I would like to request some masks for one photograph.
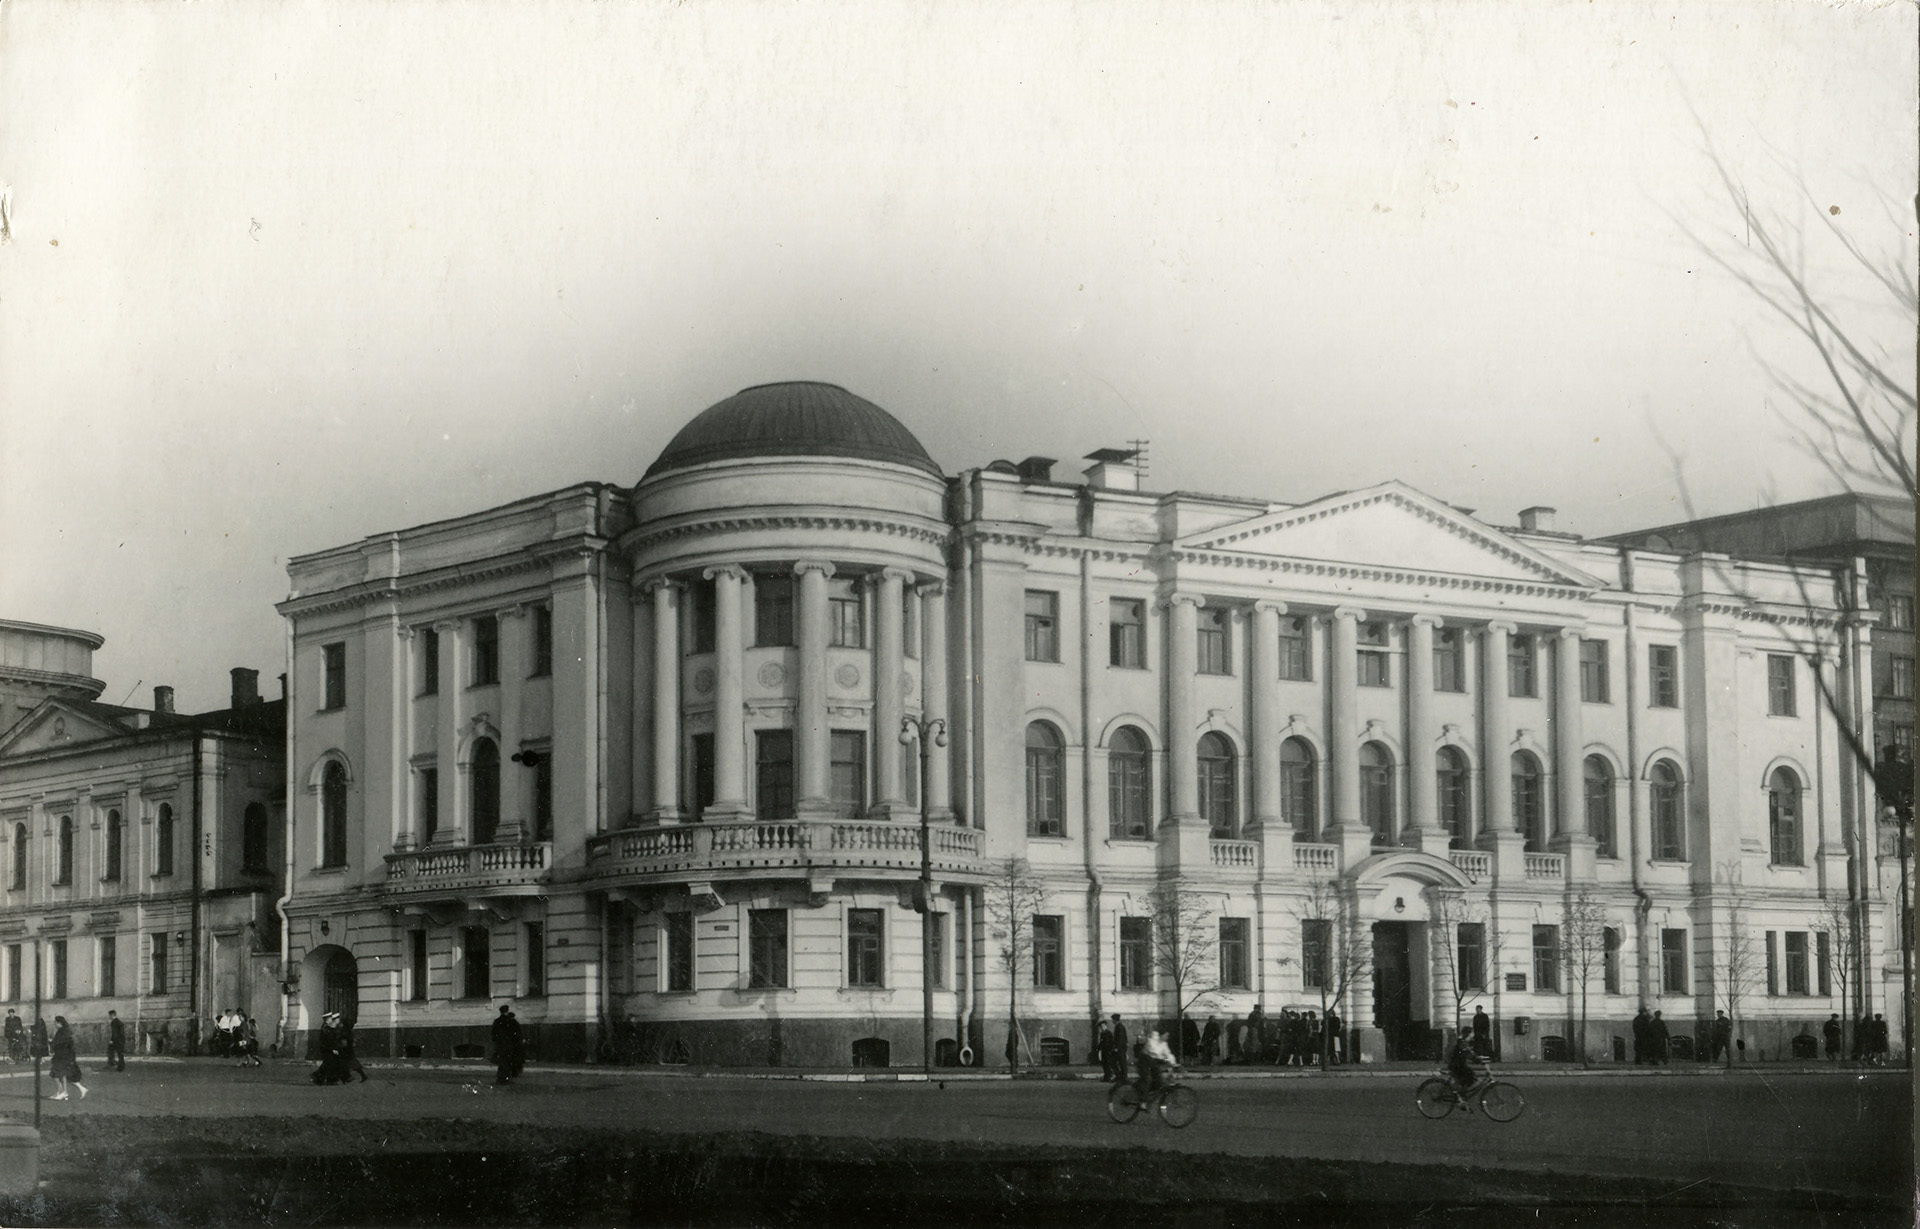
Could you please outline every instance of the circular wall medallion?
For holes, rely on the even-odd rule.
[[[758,682],[764,687],[769,689],[778,687],[785,681],[785,671],[781,664],[770,661],[762,664],[757,673]]]
[[[694,690],[700,694],[707,694],[713,691],[715,683],[715,675],[713,670],[709,668],[702,668],[696,671],[693,681]]]
[[[861,677],[859,670],[855,665],[848,663],[838,667],[835,672],[835,682],[842,688],[853,688],[859,684]]]

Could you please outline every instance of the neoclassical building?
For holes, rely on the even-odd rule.
[[[1755,1052],[1777,1055],[1831,1012],[1899,1011],[1884,971],[1896,946],[1867,778],[1850,758],[1814,675],[1841,696],[1868,694],[1873,617],[1840,600],[1832,571],[1581,541],[1534,507],[1504,528],[1393,481],[1300,504],[1141,489],[1127,453],[1102,450],[1069,482],[1044,457],[946,473],[891,414],[830,384],[751,387],[692,418],[632,487],[592,482],[290,561],[289,1021],[310,1029],[328,1007],[353,1014],[367,1052],[477,1055],[499,1004],[511,1000],[541,1054],[799,1065],[919,1061],[928,980],[937,1058],[1001,1061],[1011,992],[1027,1050],[1083,1057],[1098,1016],[1172,1017],[1175,972],[1156,950],[1155,886],[1181,884],[1201,936],[1178,980],[1201,1015],[1317,1006],[1332,982],[1357,1056],[1426,1054],[1477,1002],[1496,1016],[1509,1055],[1563,1052],[1579,1038],[1604,1061],[1642,1004],[1684,1032],[1730,1006]],[[1005,867],[1019,858],[1035,884],[1012,969],[1004,958]],[[900,733],[939,720],[948,738],[923,747]]]

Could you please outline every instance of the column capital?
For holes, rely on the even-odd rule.
[[[1161,604],[1166,608],[1171,609],[1177,605],[1187,605],[1197,609],[1206,605],[1206,599],[1200,595],[1183,592],[1170,593],[1163,599]]]
[[[1556,629],[1555,636],[1562,640],[1571,640],[1576,641],[1583,638],[1586,630],[1582,627],[1567,626]]]
[[[834,565],[829,562],[821,560],[799,560],[792,567],[793,574],[797,576],[803,576],[809,573],[816,572],[827,578],[832,578],[836,573]]]
[[[434,621],[431,625],[432,630],[439,633],[448,633],[457,632],[461,625],[461,620],[455,619],[442,619]]]
[[[503,620],[522,617],[527,614],[529,607],[524,603],[517,603],[498,609],[495,613],[497,619]]]
[[[644,595],[651,596],[663,591],[679,591],[685,588],[684,582],[667,576],[658,576],[643,581],[638,587],[639,592]]]
[[[897,580],[904,586],[912,584],[915,579],[914,575],[910,570],[888,567],[871,574],[876,582],[883,582],[889,580]]]
[[[725,579],[740,583],[746,582],[749,578],[746,569],[740,565],[731,563],[712,566],[703,570],[702,577],[708,580]]]
[[[1338,606],[1332,612],[1332,618],[1337,619],[1348,619],[1356,622],[1367,621],[1370,617],[1366,610],[1351,606]]]
[[[1485,625],[1485,630],[1491,632],[1500,632],[1510,636],[1518,633],[1518,626],[1513,622],[1501,620],[1492,620]]]
[[[1256,613],[1271,613],[1277,616],[1285,616],[1289,609],[1287,602],[1275,599],[1263,599],[1254,602],[1251,609]]]
[[[916,595],[925,598],[944,596],[947,590],[947,582],[942,579],[923,581],[915,585],[914,590]]]
[[[1443,621],[1440,617],[1423,613],[1412,615],[1409,620],[1410,626],[1423,627],[1437,628],[1443,625]]]

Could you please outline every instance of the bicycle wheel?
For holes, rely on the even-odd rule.
[[[1458,1099],[1449,1081],[1437,1077],[1428,1079],[1419,1086],[1416,1095],[1416,1104],[1421,1114],[1430,1119],[1445,1118],[1458,1104]]]
[[[1511,1122],[1520,1116],[1525,1108],[1525,1099],[1518,1088],[1506,1082],[1493,1082],[1480,1095],[1480,1106],[1487,1116],[1497,1122]]]
[[[1141,1107],[1140,1097],[1137,1090],[1131,1083],[1123,1082],[1114,1085],[1110,1091],[1107,1101],[1107,1111],[1111,1119],[1117,1123],[1130,1123],[1139,1114]]]
[[[1193,1123],[1198,1114],[1197,1096],[1191,1088],[1185,1085],[1173,1085],[1164,1090],[1159,1101],[1159,1114],[1168,1127],[1181,1128]]]

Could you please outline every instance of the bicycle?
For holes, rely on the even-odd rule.
[[[1197,1094],[1175,1076],[1171,1076],[1168,1083],[1147,1093],[1144,1100],[1132,1081],[1121,1081],[1111,1088],[1107,1101],[1107,1112],[1114,1122],[1124,1124],[1132,1122],[1143,1109],[1151,1107],[1168,1127],[1182,1128],[1192,1123],[1197,1115]]]
[[[1525,1098],[1517,1088],[1508,1082],[1484,1079],[1463,1093],[1451,1078],[1442,1075],[1425,1080],[1416,1091],[1416,1104],[1421,1114],[1430,1119],[1444,1118],[1458,1108],[1469,1109],[1475,1100],[1483,1112],[1494,1121],[1504,1123],[1517,1119],[1525,1110]]]

